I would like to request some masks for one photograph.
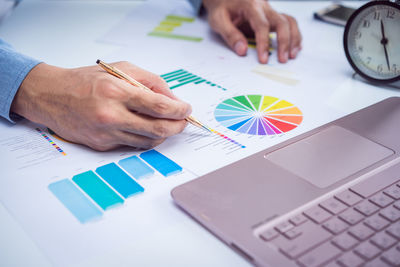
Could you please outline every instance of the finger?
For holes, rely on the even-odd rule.
[[[212,13],[209,18],[209,22],[211,26],[215,31],[221,35],[224,40],[232,50],[236,52],[240,56],[244,56],[247,52],[248,44],[246,39],[242,32],[234,25],[229,14],[228,10],[220,8]]]
[[[128,75],[135,79],[153,91],[164,95],[176,100],[179,99],[173,94],[168,85],[161,77],[125,61],[121,62],[110,64],[120,69]]]
[[[285,16],[279,14],[275,12],[273,13],[272,19],[274,22],[276,30],[277,35],[278,49],[278,58],[279,62],[284,63],[288,61],[289,57],[289,52],[290,42],[291,40],[289,23]]]
[[[291,37],[290,38],[290,51],[289,55],[291,59],[297,58],[296,57],[298,53],[301,49],[301,45],[302,37],[296,20],[292,17],[288,15],[284,14],[281,14],[285,16],[289,23]]]
[[[268,53],[269,49],[269,38],[270,26],[265,14],[262,9],[257,5],[249,6],[249,10],[246,14],[251,27],[255,33],[256,41],[257,51],[259,62],[264,64],[267,63],[269,55]]]
[[[134,90],[130,90],[128,93],[129,97],[127,98],[125,103],[128,109],[156,118],[172,119],[179,120],[185,119],[187,117],[191,114],[191,106],[183,101],[178,101],[161,94],[142,90],[141,88],[133,87]]]
[[[177,134],[183,131],[187,124],[186,120],[178,120],[156,119],[144,115],[132,113],[125,113],[124,117],[116,127],[125,132],[142,136],[155,140],[159,139],[163,139]]]

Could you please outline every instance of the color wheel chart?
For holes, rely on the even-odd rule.
[[[214,112],[215,119],[222,125],[230,130],[251,135],[265,136],[266,135],[270,136],[279,135],[291,131],[300,125],[303,119],[303,116],[301,110],[289,102],[275,97],[258,95],[243,95],[227,99],[218,105]]]

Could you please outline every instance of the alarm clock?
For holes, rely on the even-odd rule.
[[[400,81],[400,7],[399,3],[379,0],[380,1],[372,1],[362,6],[353,13],[349,19],[346,25],[343,38],[345,54],[349,62],[355,71],[364,78],[371,81],[382,83],[384,82],[388,83]]]

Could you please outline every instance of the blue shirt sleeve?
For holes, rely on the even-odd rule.
[[[31,69],[41,62],[31,58],[18,53],[12,49],[12,47],[0,39],[0,116],[10,121],[11,122],[15,122],[12,120],[18,117],[14,114],[10,114],[11,105],[16,94],[21,84]]]

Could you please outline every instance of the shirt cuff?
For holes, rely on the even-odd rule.
[[[23,55],[14,51],[11,47],[4,43],[0,41],[0,110],[0,116],[14,123],[16,119],[20,118],[19,116],[10,112],[11,106],[15,96],[21,84],[30,71],[38,64],[41,62],[39,61]]]

